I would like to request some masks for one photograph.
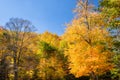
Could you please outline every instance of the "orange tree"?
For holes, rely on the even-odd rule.
[[[110,62],[112,54],[109,50],[108,47],[108,46],[111,47],[111,39],[109,38],[109,34],[106,29],[102,26],[105,25],[103,21],[102,23],[102,15],[101,17],[97,11],[96,13],[93,9],[93,6],[89,4],[88,0],[78,0],[77,6],[75,10],[74,11],[76,12],[76,16],[75,17],[70,24],[68,24],[65,32],[63,36],[63,41],[64,39],[67,43],[68,47],[66,48],[65,55],[68,56],[68,60],[70,61],[69,68],[70,68],[70,72],[76,76],[77,77],[86,76],[90,76],[91,80],[97,80],[97,75],[100,75],[110,70],[113,66]]]

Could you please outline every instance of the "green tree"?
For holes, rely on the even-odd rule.
[[[120,4],[119,6],[120,2],[119,0],[100,0],[100,5],[99,10],[101,11],[101,15],[104,16],[104,22],[105,22],[107,27],[108,27],[110,34],[111,32],[111,37],[113,38],[112,42],[113,42],[112,50],[115,54],[113,58],[113,61],[115,65],[114,69],[112,70],[113,78],[118,76],[120,79],[120,67],[119,69],[120,65],[119,67],[120,63],[119,64],[120,56]]]

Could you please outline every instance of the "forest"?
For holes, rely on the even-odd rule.
[[[36,29],[33,24],[29,21],[24,19],[18,18],[11,18],[8,22],[7,21],[5,26],[0,26],[0,80],[120,80],[120,0],[99,0],[99,5],[100,6],[96,7],[92,4],[90,0],[77,0],[77,3],[75,8],[73,11],[75,15],[72,20],[68,23],[66,24],[66,28],[63,34],[62,35],[58,35],[47,31],[43,33],[35,33]]]

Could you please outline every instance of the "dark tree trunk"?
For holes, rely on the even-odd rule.
[[[0,71],[0,80],[5,80],[5,64],[4,66],[5,60],[1,60]]]
[[[8,66],[6,62],[5,63],[5,58],[1,60],[0,65],[0,80],[7,80],[8,76],[8,72],[7,67]]]
[[[94,72],[91,72],[90,76],[90,80],[98,80],[98,76],[96,76]]]
[[[14,80],[18,80],[18,69],[16,57],[15,55],[14,60]]]

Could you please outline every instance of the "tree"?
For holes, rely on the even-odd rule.
[[[113,78],[118,77],[120,78],[120,71],[119,66],[120,68],[119,64],[120,65],[119,61],[120,59],[120,4],[119,6],[120,2],[119,0],[100,0],[100,5],[99,10],[101,11],[101,15],[104,16],[104,22],[108,24],[106,26],[108,27],[110,34],[111,32],[111,36],[113,39],[112,38],[113,45],[111,49],[115,54],[113,57],[113,61],[115,65],[115,67],[111,70],[113,75],[114,75]]]
[[[53,34],[49,32],[44,32],[44,33],[40,35],[40,40],[38,46],[39,48],[40,62],[37,68],[38,69],[38,73],[37,73],[39,77],[40,77],[44,80],[60,80],[65,78],[63,77],[67,74],[66,73],[64,69],[65,63],[64,59],[65,60],[64,54],[59,50],[59,42],[60,44],[59,36],[58,36],[55,34]]]
[[[8,52],[6,50],[6,46],[5,46],[7,43],[7,38],[4,37],[3,39],[4,34],[4,30],[1,26],[0,28],[0,80],[4,80],[8,79],[8,68],[10,63],[11,62],[7,60],[8,55],[9,56],[6,52]],[[5,53],[6,53],[6,54],[5,55]]]
[[[9,22],[5,24],[7,25],[4,27],[5,31],[4,35],[7,35],[8,39],[8,44],[6,44],[6,45],[8,52],[11,56],[13,60],[13,68],[14,76],[14,80],[18,80],[18,74],[21,61],[22,58],[25,58],[21,55],[26,54],[24,53],[28,51],[28,48],[27,48],[30,44],[30,40],[35,36],[31,35],[32,33],[35,29],[33,25],[32,25],[30,21],[17,18],[11,18]]]
[[[70,62],[69,66],[70,70],[70,72],[76,76],[77,77],[86,76],[90,76],[91,78],[91,80],[97,80],[97,76],[95,75],[100,75],[108,71],[113,67],[111,63],[110,62],[111,56],[112,54],[108,48],[111,46],[110,41],[109,34],[106,29],[107,28],[103,27],[104,23],[104,21],[102,25],[102,16],[99,15],[99,13],[94,11],[92,5],[90,5],[88,0],[78,0],[77,6],[75,10],[77,16],[75,17],[71,23],[67,25],[67,28],[63,36],[63,39],[67,42],[68,46],[68,48],[66,48],[66,52],[65,53],[68,58]]]
[[[40,35],[40,41],[42,41],[46,42],[51,45],[56,47],[59,48],[59,46],[58,46],[60,43],[60,39],[58,35],[50,33],[50,32],[47,31],[45,32],[44,33]]]

